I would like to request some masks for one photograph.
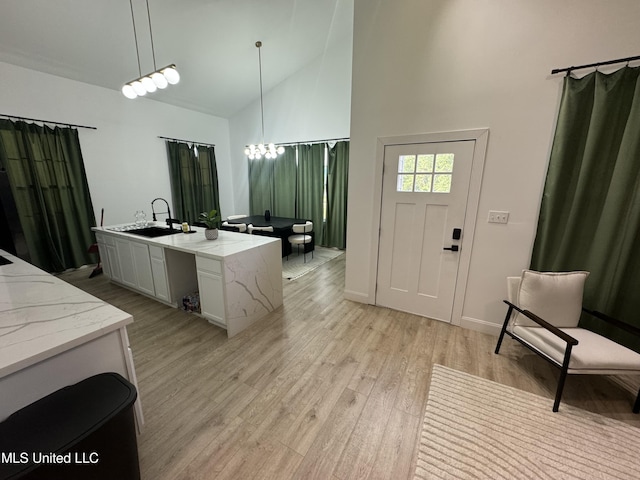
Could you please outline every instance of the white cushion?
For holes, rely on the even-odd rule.
[[[581,316],[584,285],[589,273],[584,271],[568,272],[538,272],[530,270],[524,270],[521,277],[516,304],[522,309],[530,311],[556,327],[576,327]],[[535,322],[527,319],[522,314],[516,320],[517,325],[538,326]]]
[[[562,331],[578,340],[578,345],[573,346],[569,367],[569,373],[600,374],[616,374],[623,370],[627,373],[635,373],[640,372],[640,354],[588,330],[580,328],[561,328]],[[530,327],[516,326],[513,330],[513,334],[546,354],[559,363],[563,364],[566,342],[542,327]]]
[[[274,230],[273,226],[259,226],[257,227],[250,224],[247,227],[247,229],[250,234],[254,231],[274,232]]]
[[[298,234],[296,235],[292,235],[288,237],[288,241],[292,244],[304,244],[309,243],[312,241],[312,237],[309,235]]]
[[[241,233],[244,233],[247,229],[247,225],[244,223],[235,223],[231,224],[226,221],[225,220],[222,224],[223,227],[230,227],[236,229]]]
[[[307,233],[312,231],[313,229],[313,223],[307,220],[305,224],[293,224],[292,227],[292,231],[295,233]]]

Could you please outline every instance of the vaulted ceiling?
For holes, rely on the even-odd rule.
[[[147,6],[148,1],[157,68],[175,62],[181,76],[180,84],[149,95],[156,100],[218,116],[228,118],[259,96],[257,39],[263,42],[262,52],[263,78],[265,92],[331,49],[351,41],[353,24],[353,0],[3,0],[0,4],[0,61],[119,91],[124,83],[139,76],[131,8],[134,14],[142,75],[154,70]]]

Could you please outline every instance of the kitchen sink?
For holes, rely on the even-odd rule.
[[[153,226],[137,229],[128,230],[127,233],[144,236],[145,237],[158,237],[182,233],[182,231],[178,229],[170,229],[161,227]]]

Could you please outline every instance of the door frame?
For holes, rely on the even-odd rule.
[[[372,233],[371,231],[372,244],[370,259],[369,297],[376,306],[379,247],[379,238],[381,226],[384,156],[386,146],[426,143],[437,143],[467,141],[475,141],[472,160],[471,175],[467,200],[465,218],[463,226],[463,241],[460,253],[451,320],[451,325],[460,325],[462,321],[462,316],[472,252],[475,229],[478,214],[482,180],[489,135],[489,128],[397,136],[379,137],[377,139],[374,179]]]

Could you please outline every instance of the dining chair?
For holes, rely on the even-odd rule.
[[[294,234],[289,236],[288,240],[291,245],[296,245],[299,254],[300,245],[304,246],[303,254],[304,256],[304,263],[306,263],[306,253],[311,252],[313,260],[313,224],[310,220],[303,224],[293,224],[292,229]]]

